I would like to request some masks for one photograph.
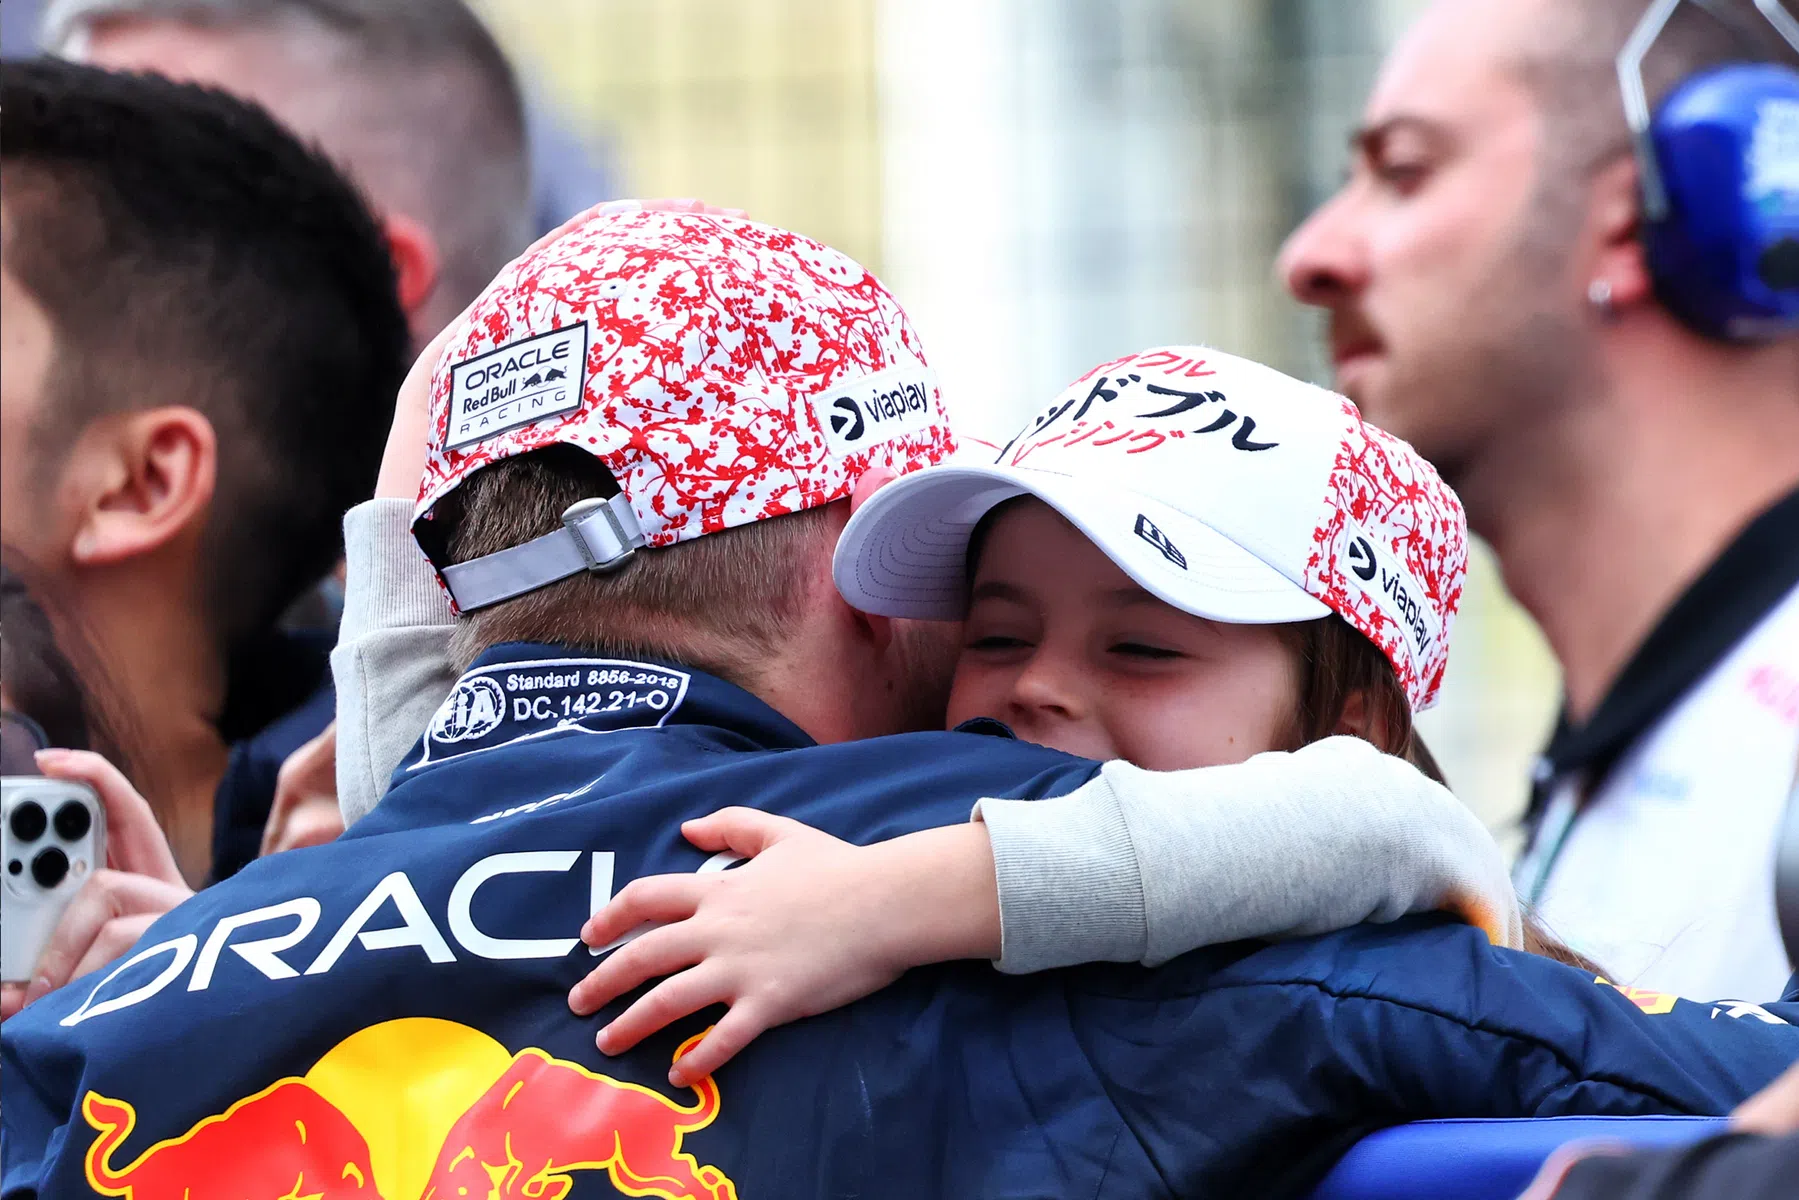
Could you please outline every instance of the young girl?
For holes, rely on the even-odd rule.
[[[1167,961],[1231,925],[1198,882],[1217,848],[1209,825],[1175,794],[1157,794],[1147,772],[1220,765],[1348,734],[1441,777],[1413,730],[1412,714],[1436,699],[1465,568],[1465,521],[1458,499],[1408,446],[1364,424],[1349,402],[1255,364],[1194,348],[1162,348],[1099,366],[1058,397],[991,465],[932,467],[891,484],[868,501],[846,527],[834,562],[837,587],[855,608],[888,616],[966,621],[948,723],[997,719],[1022,738],[1107,763],[1108,777],[1132,776],[1128,803],[983,801],[974,823],[860,848],[753,809],[729,809],[685,827],[695,845],[760,857],[732,873],[639,880],[622,891],[582,931],[591,947],[608,946],[651,920],[666,921],[605,961],[571,991],[571,1007],[585,1015],[650,978],[682,968],[599,1033],[599,1048],[616,1054],[672,1020],[719,1001],[732,1010],[670,1077],[689,1079],[715,1069],[764,1028],[860,998],[912,966],[959,957],[994,957],[1003,971],[1029,971],[1093,960]],[[1307,884],[1309,874],[1357,866],[1303,861],[1259,882],[1269,898]],[[1253,903],[1241,914],[1243,930],[1258,931]]]

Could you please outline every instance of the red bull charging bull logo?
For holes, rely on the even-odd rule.
[[[685,1105],[648,1087],[612,1078],[531,1048],[512,1055],[486,1034],[454,1022],[410,1017],[361,1030],[326,1053],[305,1076],[285,1078],[123,1163],[115,1161],[138,1121],[133,1105],[89,1091],[83,1101],[83,1116],[97,1134],[85,1157],[87,1179],[97,1193],[131,1200],[402,1200],[498,1200],[509,1197],[562,1200],[581,1172],[605,1172],[613,1188],[625,1195],[673,1200],[736,1200],[736,1186],[718,1167],[700,1164],[682,1148],[686,1134],[709,1126],[719,1111],[719,1088],[709,1076],[694,1083],[695,1103]]]
[[[1601,976],[1595,976],[1595,983],[1614,989],[1630,1000],[1632,1004],[1648,1015],[1661,1015],[1671,1012],[1677,1003],[1678,997],[1645,989],[1616,984]]]

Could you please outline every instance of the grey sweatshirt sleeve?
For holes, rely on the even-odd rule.
[[[1152,966],[1198,947],[1252,937],[1298,937],[1423,911],[1448,910],[1483,928],[1495,943],[1516,948],[1522,944],[1522,919],[1502,854],[1485,828],[1451,793],[1404,762],[1359,739],[1337,736],[1293,752],[1260,754],[1241,764],[1167,773],[1146,772],[1123,762],[1107,763],[1091,782],[1069,795],[1038,801],[982,800],[974,815],[988,825],[998,877],[1002,924],[1001,971],[1020,973],[1091,961],[1138,961]]]
[[[368,813],[386,790],[393,771],[416,742],[456,681],[448,652],[455,619],[431,569],[411,535],[412,505],[407,500],[378,498],[353,507],[345,517],[346,566],[345,609],[331,662],[337,693],[339,805],[347,827]]]

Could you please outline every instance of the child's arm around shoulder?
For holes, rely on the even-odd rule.
[[[1484,929],[1495,944],[1518,948],[1522,939],[1522,920],[1501,852],[1485,828],[1446,788],[1361,739],[1337,736],[1292,752],[1261,754],[1237,765],[1152,773],[1121,762],[1108,763],[1094,780],[1069,795],[1040,801],[984,800],[976,810],[991,836],[1002,918],[1002,971],[1027,972],[1091,961],[1137,961],[1153,966],[1198,947],[1253,937],[1299,937],[1424,911],[1447,910]]]
[[[1252,937],[1293,936],[1444,907],[1492,918],[1487,935],[1512,946],[1520,939],[1515,899],[1492,839],[1446,790],[1369,746],[1320,744],[1300,752],[1259,756],[1248,763],[1160,775],[1112,765],[1073,793],[1050,801],[981,801],[978,820],[857,847],[786,817],[734,807],[682,826],[695,846],[752,858],[740,870],[646,877],[631,882],[583,927],[582,940],[607,956],[569,995],[574,1012],[589,1015],[647,981],[668,976],[599,1031],[599,1048],[614,1054],[679,1018],[719,1002],[731,1011],[670,1072],[677,1085],[717,1068],[764,1029],[865,997],[911,967],[955,959],[988,958],[1013,971],[1106,960],[1159,962],[1199,946]]]

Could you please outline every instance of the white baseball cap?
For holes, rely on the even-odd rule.
[[[949,620],[965,615],[969,537],[986,514],[1014,496],[1033,495],[1071,521],[1141,587],[1184,612],[1226,623],[1296,623],[1338,613],[1385,652],[1416,710],[1436,701],[1466,569],[1466,520],[1460,502],[1431,466],[1404,442],[1368,425],[1348,400],[1255,363],[1200,347],[1155,348],[1097,367],[1060,394],[989,464],[955,463],[924,468],[881,489],[851,518],[835,550],[834,579],[845,600],[863,611],[895,617]]]

